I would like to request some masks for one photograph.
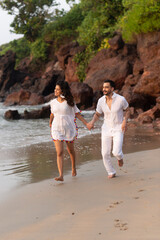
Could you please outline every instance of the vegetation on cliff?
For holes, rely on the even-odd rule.
[[[21,39],[13,41],[0,47],[0,55],[4,54],[7,50],[11,49],[16,52],[17,59],[17,63],[26,56],[31,56],[34,61],[37,60],[43,62],[50,60],[55,51],[62,45],[70,41],[78,41],[80,45],[85,45],[85,50],[75,56],[75,61],[78,63],[77,74],[81,82],[85,79],[85,70],[91,57],[95,55],[100,50],[104,48],[109,48],[108,39],[113,36],[115,31],[121,32],[124,40],[127,42],[134,40],[137,34],[151,32],[160,29],[160,0],[108,0],[80,0],[78,4],[74,4],[74,0],[69,0],[66,2],[72,2],[72,6],[69,12],[54,10],[51,15],[51,6],[56,5],[56,1],[47,0],[39,1],[32,0],[28,1],[23,1],[17,0],[11,1],[5,0],[0,2],[0,6],[16,17],[11,25],[13,31],[17,33],[23,33],[24,37]],[[15,9],[19,9],[17,15],[15,13]]]
[[[123,0],[123,4],[124,8],[125,9],[124,14],[118,23],[120,27],[122,34],[123,37],[125,41],[132,41],[136,35],[142,33],[146,33],[155,31],[160,30],[160,0],[140,0],[142,1],[136,0]]]

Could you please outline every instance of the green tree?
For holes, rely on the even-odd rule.
[[[81,8],[83,13],[84,18],[83,22],[79,25],[77,29],[78,33],[78,37],[77,39],[81,46],[85,44],[86,48],[85,52],[81,54],[77,54],[77,56],[75,56],[75,60],[78,65],[77,70],[77,74],[81,82],[85,79],[85,70],[87,67],[88,63],[90,60],[96,53],[101,46],[104,45],[104,40],[107,41],[107,39],[105,38],[111,37],[113,33],[115,30],[115,28],[117,21],[121,15],[123,15],[124,8],[122,4],[122,0],[96,0],[98,1],[92,0],[81,0],[80,5]]]
[[[69,12],[59,12],[59,15],[55,16],[54,21],[52,21],[45,25],[45,26],[42,32],[42,35],[45,40],[45,41],[50,42],[52,41],[55,48],[57,49],[61,45],[65,43],[73,40],[77,38],[78,32],[76,31],[77,27],[81,24],[84,18],[82,14],[82,10],[78,4],[77,5],[73,5],[73,6]]]
[[[142,1],[136,0],[123,0],[123,4],[125,8],[125,12],[124,16],[120,19],[119,25],[121,29],[123,38],[128,42],[132,41],[137,34],[142,33],[146,33],[155,31],[160,30],[160,0],[140,0]]]
[[[44,41],[42,39],[38,39],[33,43],[31,45],[31,52],[32,56],[35,61],[38,59],[42,61],[45,61],[47,57],[48,44]]]
[[[84,1],[86,0],[81,0],[81,6],[85,15],[86,15],[84,20],[80,26],[78,28],[79,36],[78,41],[82,44],[87,45],[87,48],[90,48],[91,51],[96,51],[100,46],[103,39],[110,34],[110,36],[115,29],[114,28],[114,27],[118,20],[119,16],[123,14],[123,9],[122,0],[98,0],[96,1],[92,0]]]
[[[4,55],[8,50],[11,50],[16,53],[16,67],[22,59],[26,57],[30,56],[30,51],[31,53],[30,46],[31,45],[25,38],[21,38],[17,40],[14,40],[8,43],[1,46],[0,47],[0,55]]]
[[[50,19],[51,15],[49,11],[52,7],[57,5],[55,1],[56,0],[11,0],[13,1],[7,0],[2,0],[4,1],[0,1],[0,5],[2,9],[7,10],[10,15],[14,15],[15,16],[13,21],[10,26],[13,28],[12,32],[19,34],[24,34],[25,38],[31,42],[34,42],[39,36],[43,27],[48,21]]]

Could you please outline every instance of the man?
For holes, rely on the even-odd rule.
[[[126,124],[129,116],[129,112],[128,103],[124,97],[119,95],[114,92],[115,87],[115,83],[111,80],[105,80],[103,86],[103,93],[105,95],[101,97],[98,101],[96,111],[90,123],[90,129],[94,127],[94,124],[99,118],[103,113],[104,117],[104,122],[102,126],[101,141],[101,148],[103,160],[104,165],[108,174],[108,178],[114,178],[116,175],[116,171],[113,167],[111,161],[111,152],[112,144],[113,142],[113,147],[112,151],[113,155],[117,158],[118,162],[118,164],[121,168],[123,165],[123,154],[122,150],[123,140],[124,133],[126,129]],[[125,118],[124,116],[123,111],[126,111]]]

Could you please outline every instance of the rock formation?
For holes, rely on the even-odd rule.
[[[74,61],[74,55],[85,50],[84,46],[79,46],[77,42],[72,42],[63,46],[56,52],[51,61],[47,63],[45,67],[36,72],[32,72],[28,69],[31,63],[29,59],[24,59],[15,71],[15,54],[10,51],[6,53],[6,55],[0,57],[0,101],[4,101],[5,105],[28,104],[40,104],[48,101],[54,97],[54,90],[57,80],[65,80],[70,84],[71,90],[77,104],[81,109],[92,108],[96,106],[96,102],[101,95],[102,86],[105,79],[110,79],[115,82],[118,93],[123,95],[130,104],[131,116],[139,122],[152,122],[160,118],[159,98],[160,94],[160,32],[153,32],[155,33],[140,34],[134,44],[125,44],[120,34],[116,34],[109,42],[110,48],[99,51],[89,62],[84,83],[79,82],[76,72],[77,65]]]

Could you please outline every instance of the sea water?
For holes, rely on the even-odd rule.
[[[18,120],[5,120],[4,115],[7,110],[18,110],[19,113],[23,113],[25,109],[28,111],[40,109],[45,105],[27,106],[17,106],[7,107],[0,103],[0,199],[3,194],[13,188],[21,185],[41,181],[50,178],[52,178],[58,174],[56,162],[56,152],[50,135],[49,118],[45,119],[30,119],[26,120],[22,119]],[[101,159],[100,143],[101,141],[100,137],[101,127],[103,119],[95,123],[95,128],[90,132],[77,118],[78,132],[78,138],[75,143],[75,147],[77,155],[77,165],[83,164],[87,161],[91,161]],[[147,126],[144,126],[140,128],[129,128],[125,134],[123,151],[126,153],[157,148],[160,146],[160,131]],[[82,111],[82,115],[87,121],[91,120],[95,111]],[[65,173],[71,169],[69,157],[65,149]]]
[[[28,111],[41,109],[44,105],[28,106],[17,106],[7,107],[0,103],[0,150],[4,149],[19,148],[35,144],[41,143],[48,142],[51,140],[49,124],[49,119],[32,119],[26,120],[22,119],[18,120],[6,120],[4,117],[5,112],[8,110],[18,110],[19,113],[23,113],[25,109],[26,110]],[[78,137],[80,138],[85,136],[91,133],[99,133],[101,128],[97,127],[94,130],[90,131],[77,119],[78,129],[79,129],[78,133]],[[94,113],[94,111],[82,111],[82,114],[84,118],[88,121],[90,121]],[[101,125],[101,122],[98,124]]]
[[[50,174],[48,173],[43,173],[44,176],[38,176],[39,172],[38,171],[40,165],[44,164],[43,170],[47,165],[49,169],[54,157],[54,163],[56,163],[56,155],[54,145],[51,138],[50,131],[49,122],[49,118],[43,119],[30,119],[26,120],[22,119],[18,120],[6,120],[4,117],[5,112],[8,110],[18,110],[19,113],[23,113],[25,109],[28,111],[40,109],[47,104],[42,105],[30,106],[11,106],[7,107],[0,103],[0,193],[7,190],[11,187],[28,182],[33,182],[47,178],[52,175],[52,170]],[[101,121],[97,124],[99,124],[94,130],[90,131],[77,119],[78,131],[78,138],[82,138],[87,135],[100,133],[100,129]],[[95,111],[82,111],[82,114],[87,121],[90,121]],[[37,177],[33,177],[33,171],[37,171]],[[54,164],[54,169],[58,170]],[[46,155],[50,152],[50,156]],[[34,165],[36,166],[34,170]],[[52,151],[53,155],[51,156]]]

